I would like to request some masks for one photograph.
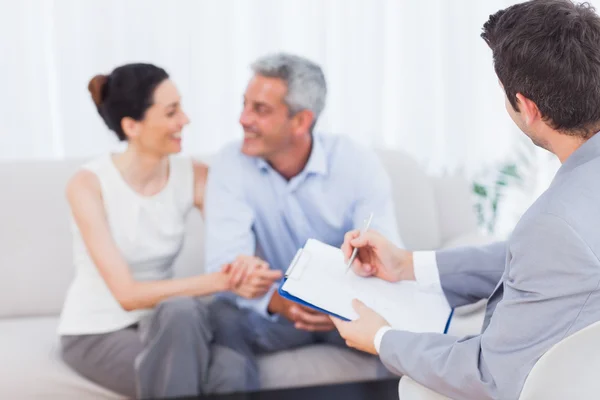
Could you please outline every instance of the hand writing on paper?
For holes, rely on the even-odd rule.
[[[381,316],[358,300],[354,299],[352,305],[359,316],[359,318],[353,321],[343,321],[334,317],[330,317],[347,345],[358,350],[372,354],[377,354],[374,343],[375,336],[381,327],[389,326],[389,323]]]
[[[347,263],[354,248],[359,248],[358,253],[352,265],[353,271],[358,275],[366,277],[369,276],[374,276],[390,282],[396,282],[402,280],[415,280],[414,272],[412,252],[398,248],[394,244],[378,233],[372,230],[365,232],[361,235],[359,230],[349,231],[345,236],[344,242],[341,248],[344,254],[345,260]]]
[[[222,271],[229,275],[229,286],[231,291],[240,296],[247,298],[254,298],[262,296],[267,293],[271,286],[282,277],[282,272],[277,270],[271,270],[266,262],[257,257],[251,256],[238,256],[235,261],[230,264],[224,265]]]
[[[282,315],[287,319],[293,322],[296,329],[299,329],[312,332],[321,331],[331,331],[335,328],[328,315],[316,311],[312,309],[283,298],[275,291],[268,307],[269,312]]]

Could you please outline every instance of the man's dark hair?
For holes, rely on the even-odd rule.
[[[513,108],[519,110],[516,94],[520,93],[535,102],[546,122],[555,129],[566,134],[588,138],[600,129],[600,18],[588,3],[575,4],[567,0],[534,0],[514,5],[491,16],[483,27],[482,37],[492,49],[495,71]]]

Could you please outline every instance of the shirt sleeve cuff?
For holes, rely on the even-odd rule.
[[[421,251],[419,252],[414,252],[413,257],[415,278],[418,285],[422,290],[439,293],[443,293],[440,281],[440,279],[436,257],[436,253],[433,251]]]
[[[247,299],[239,297],[237,299],[237,303],[238,307],[243,308],[251,309],[253,310],[263,317],[272,321],[276,321],[278,319],[278,315],[273,315],[268,312],[268,306],[273,295],[278,286],[278,283],[275,283],[263,297],[255,299]]]
[[[392,329],[390,326],[384,326],[379,329],[376,334],[374,340],[374,346],[376,350],[376,351],[379,355],[382,340],[385,333]]]

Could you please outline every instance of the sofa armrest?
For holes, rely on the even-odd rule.
[[[452,400],[418,383],[411,378],[407,376],[403,376],[400,380],[399,385],[399,396],[400,400]]]
[[[478,230],[474,230],[467,233],[462,234],[451,238],[442,244],[441,248],[444,249],[456,247],[469,246],[481,246],[493,243],[502,240],[498,238],[490,235],[484,234]]]

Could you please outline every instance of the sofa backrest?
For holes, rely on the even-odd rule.
[[[72,264],[69,219],[69,211],[64,194],[66,182],[81,162],[74,161],[43,161],[41,162],[14,162],[0,164],[0,182],[2,182],[2,194],[0,205],[0,316],[18,316],[55,314],[60,310],[66,289],[72,277],[73,268]]]
[[[0,204],[0,317],[42,315],[55,315],[60,313],[66,292],[73,275],[71,236],[68,205],[65,198],[65,184],[84,160],[66,160],[62,161],[36,161],[0,163],[0,180],[3,194]],[[417,250],[439,248],[448,235],[466,232],[475,228],[471,205],[468,200],[468,188],[467,184],[442,179],[441,183],[427,176],[414,160],[400,152],[380,151],[381,159],[391,177],[399,230],[407,248]],[[204,259],[203,222],[199,212],[194,211],[189,219],[184,248],[175,265],[177,276],[188,276],[202,272]],[[464,203],[457,204],[448,198],[448,185],[453,187],[454,195]],[[445,210],[446,202],[459,209],[452,212]],[[447,217],[454,214],[466,216],[462,218],[452,218],[450,223]],[[197,157],[205,161],[209,157]]]

